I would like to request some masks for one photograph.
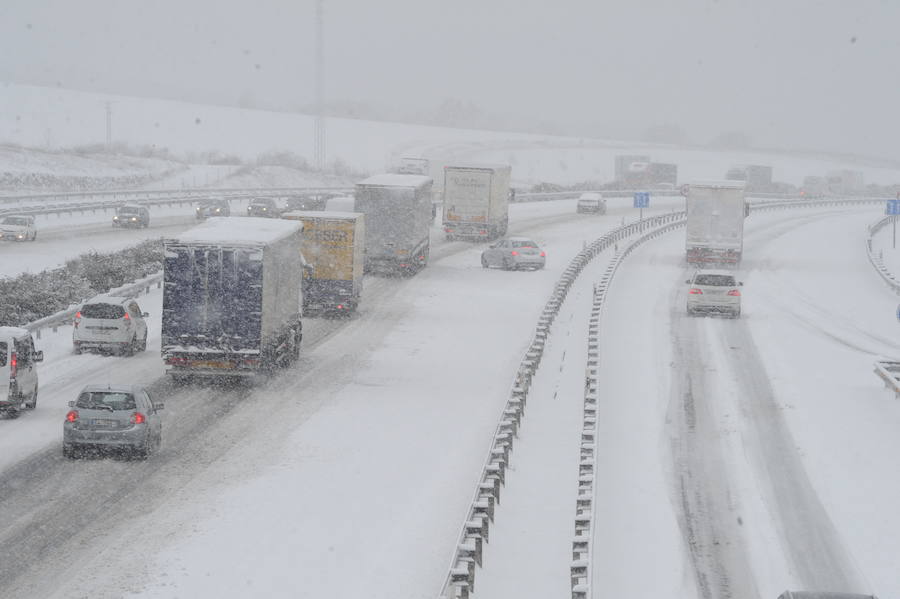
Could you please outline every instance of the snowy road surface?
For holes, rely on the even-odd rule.
[[[14,597],[144,596],[431,597],[435,596],[508,388],[543,303],[568,259],[587,241],[619,222],[620,215],[572,218],[572,202],[519,207],[512,231],[534,236],[549,250],[546,271],[510,273],[478,267],[479,246],[435,241],[430,267],[411,280],[367,279],[362,313],[348,321],[309,321],[301,364],[258,389],[171,388],[162,380],[156,329],[148,352],[134,359],[65,355],[67,339],[45,339],[40,407],[16,421],[2,421],[0,494],[7,509],[0,531],[0,544],[24,559],[0,564],[0,595]],[[842,585],[887,596],[900,593],[895,557],[900,554],[900,485],[895,480],[900,409],[871,372],[872,355],[900,352],[892,336],[895,301],[870,269],[861,243],[873,214],[842,210],[818,213],[799,210],[749,218],[742,321],[683,317],[683,232],[672,233],[633,253],[615,278],[602,321],[601,386],[594,580],[596,596],[773,597],[786,588]],[[545,597],[566,591],[574,497],[589,282],[607,258],[601,255],[573,289],[556,323],[516,449],[478,584],[481,597]],[[146,463],[105,459],[65,462],[59,455],[58,435],[66,402],[86,378],[147,381],[166,403],[163,451]],[[158,315],[158,298],[146,300],[144,309]]]

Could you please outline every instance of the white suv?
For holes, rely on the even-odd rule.
[[[685,281],[689,286],[687,298],[687,312],[689,316],[702,312],[726,314],[734,318],[740,317],[741,311],[741,292],[739,288],[744,283],[736,281],[734,275],[730,271],[710,270],[698,270],[691,279]]]
[[[129,297],[100,295],[84,303],[75,315],[73,334],[74,351],[77,355],[86,349],[115,352],[124,355],[130,355],[146,349],[148,329],[145,319],[149,314],[142,311],[135,300]]]
[[[0,327],[0,411],[12,417],[17,417],[22,409],[35,409],[38,395],[38,379],[36,363],[43,361],[43,352],[35,351],[32,336],[28,330],[16,327]]]
[[[587,192],[581,194],[577,201],[576,212],[579,213],[585,213],[606,214],[606,201],[603,199],[602,194],[595,192]]]

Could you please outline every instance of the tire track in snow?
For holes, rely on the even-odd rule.
[[[687,317],[676,307],[683,303],[678,292],[673,294],[672,327],[673,354],[675,358],[676,383],[673,388],[667,416],[674,467],[674,503],[680,514],[679,520],[694,570],[697,586],[703,599],[757,599],[758,594],[743,533],[739,507],[729,476],[729,451],[723,437],[715,404],[724,400],[717,393],[714,380],[716,374],[703,352],[705,320]]]

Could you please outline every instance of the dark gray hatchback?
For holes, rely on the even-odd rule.
[[[65,457],[74,458],[78,450],[88,448],[104,450],[127,450],[145,458],[160,447],[162,425],[159,411],[163,409],[163,403],[154,403],[144,387],[130,385],[120,386],[87,385],[80,393],[76,401],[69,402],[70,409],[64,422],[63,452]]]

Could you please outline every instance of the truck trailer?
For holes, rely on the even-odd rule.
[[[429,231],[432,218],[432,179],[426,176],[398,174],[381,174],[369,178],[356,184],[355,191],[354,212],[365,214],[365,271],[370,272],[376,271],[397,274],[414,274],[427,265],[430,247]]]
[[[302,259],[305,263],[303,297],[303,314],[326,313],[348,313],[356,310],[361,297],[364,263],[365,239],[364,215],[359,213],[312,211],[293,211],[284,214],[282,218],[301,221],[303,225]]]
[[[511,166],[506,165],[466,164],[448,165],[444,167],[443,226],[448,240],[460,238],[479,240],[496,238],[506,234],[508,226]]]
[[[161,352],[169,374],[176,380],[192,377],[252,377],[271,373],[275,368],[288,365],[298,359],[302,332],[301,312],[302,298],[302,265],[299,259],[302,239],[302,222],[276,219],[225,218],[215,217],[175,238],[164,240],[164,278]]]
[[[703,181],[691,183],[686,200],[686,259],[689,264],[709,264],[738,265],[741,259],[743,247],[743,226],[747,208],[744,197],[744,183],[736,181]]]

